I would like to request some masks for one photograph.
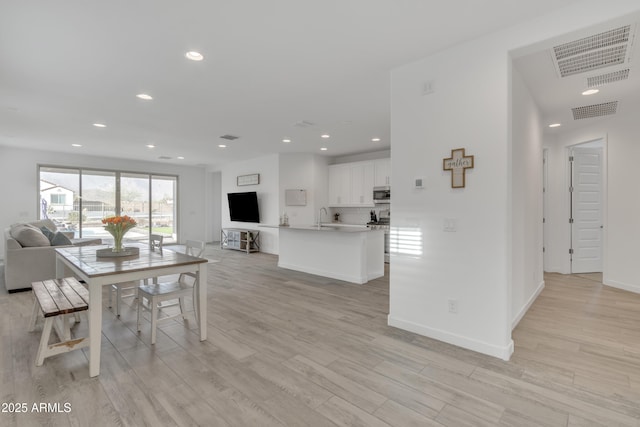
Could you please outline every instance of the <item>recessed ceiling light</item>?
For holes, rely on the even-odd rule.
[[[378,142],[382,139],[378,138],[372,138],[372,140],[370,141],[374,142]]]
[[[190,51],[185,54],[186,58],[187,58],[194,61],[200,61],[204,58],[202,54],[196,51]]]
[[[591,95],[595,94],[599,92],[599,89],[589,89],[583,92],[582,91],[582,95]]]
[[[228,147],[224,144],[219,144],[218,147],[221,148],[225,148]]]
[[[105,128],[106,126],[105,124],[101,123],[93,123],[93,126],[100,128]]]
[[[291,139],[283,139],[282,142],[286,143],[290,143],[291,141]]]
[[[322,151],[326,151],[329,149],[327,147],[323,147],[319,149]]]
[[[186,159],[182,156],[178,156],[177,159],[182,160]]]
[[[560,127],[562,125],[559,123],[552,123],[554,124],[550,124],[549,127],[552,128]]]
[[[328,134],[323,134],[322,133],[321,138],[326,138],[324,139],[329,138],[330,138],[330,135]]]
[[[72,147],[82,147],[82,144],[77,144],[75,143],[70,145],[74,146]]]
[[[154,146],[156,145],[151,144],[147,144],[146,147],[151,149],[156,147]]]
[[[136,97],[143,100],[152,100],[153,98],[153,97],[149,95],[144,93],[141,93],[136,95]]]

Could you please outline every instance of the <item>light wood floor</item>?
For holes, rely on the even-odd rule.
[[[199,343],[192,322],[171,321],[160,327],[157,346],[151,347],[148,321],[140,337],[135,331],[135,311],[125,304],[121,320],[104,310],[101,376],[89,379],[86,351],[76,351],[47,359],[42,367],[33,366],[40,333],[27,333],[31,293],[0,295],[0,403],[27,403],[28,413],[0,413],[0,426],[112,426],[170,426],[177,425],[232,426],[531,426],[640,425],[640,296],[602,286],[596,276],[545,275],[547,286],[513,334],[516,346],[511,362],[505,362],[386,326],[388,303],[388,277],[358,286],[276,268],[276,256],[207,249],[207,255],[222,262],[209,265],[209,340]],[[42,403],[70,405],[69,413],[32,413],[32,405]],[[76,327],[82,334],[86,321]]]

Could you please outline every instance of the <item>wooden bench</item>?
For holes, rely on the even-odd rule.
[[[36,366],[41,366],[45,358],[89,346],[88,337],[71,339],[69,317],[74,316],[79,320],[77,316],[79,312],[88,310],[89,293],[87,289],[73,277],[60,279],[48,280],[32,283],[33,293],[35,297],[31,319],[30,331],[34,331],[39,312],[42,312],[45,320],[36,360]],[[55,327],[60,342],[49,344],[52,327]]]

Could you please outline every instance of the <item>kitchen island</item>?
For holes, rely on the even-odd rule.
[[[354,283],[361,284],[384,275],[384,232],[363,227],[338,226],[330,224],[319,226],[296,226],[280,227],[279,234],[279,259],[278,266],[284,268],[332,278]]]

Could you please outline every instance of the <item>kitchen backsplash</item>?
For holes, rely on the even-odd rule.
[[[352,224],[367,224],[370,220],[370,211],[373,210],[376,212],[376,216],[379,217],[379,213],[383,208],[378,206],[374,208],[364,208],[360,207],[356,208],[350,208],[346,207],[338,208],[330,208],[330,212],[331,220],[334,221],[336,212],[340,214],[339,220],[341,223]]]

